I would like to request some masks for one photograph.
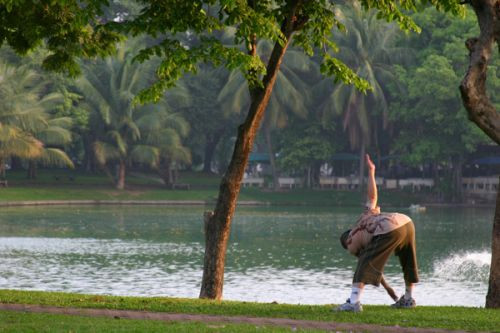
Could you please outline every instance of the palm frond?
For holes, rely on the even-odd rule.
[[[50,126],[45,129],[37,133],[37,138],[43,142],[48,145],[64,145],[70,143],[72,139],[71,131],[67,129],[61,127],[55,126]]]
[[[44,165],[49,166],[65,167],[74,168],[74,164],[65,152],[59,149],[55,148],[44,148],[40,156],[35,159]]]
[[[120,159],[119,158],[121,157],[120,151],[114,146],[108,143],[100,141],[96,141],[93,145],[94,151],[95,156],[99,164],[104,165],[108,162],[107,161]]]
[[[148,165],[154,168],[158,166],[160,155],[160,150],[156,147],[148,145],[134,145],[132,148],[129,156],[132,161]]]
[[[123,155],[125,155],[127,151],[127,145],[126,141],[122,136],[120,132],[116,130],[111,130],[106,133],[106,135],[114,144],[117,150]]]
[[[56,118],[52,118],[48,120],[48,124],[49,126],[65,128],[68,129],[72,127],[73,123],[73,119],[70,117],[58,117]]]

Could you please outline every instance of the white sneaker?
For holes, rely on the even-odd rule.
[[[353,304],[350,301],[350,299],[347,299],[345,303],[333,309],[336,312],[359,312],[363,311],[363,309],[361,304],[359,301]]]

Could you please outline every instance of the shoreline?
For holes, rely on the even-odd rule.
[[[33,206],[82,205],[150,205],[181,206],[204,206],[213,205],[216,201],[194,200],[21,200],[17,201],[0,201],[0,207],[25,206]],[[238,206],[309,206],[313,207],[318,206],[328,206],[337,207],[342,206],[335,203],[327,204],[316,204],[316,205],[305,202],[279,202],[273,203],[266,201],[260,201],[244,200],[236,202]],[[479,204],[468,204],[446,203],[425,203],[420,206],[431,208],[495,208],[495,203]]]
[[[172,206],[177,205],[181,206],[185,205],[187,206],[192,205],[201,206],[210,205],[214,202],[199,200],[29,200],[27,201],[0,201],[0,207],[21,206],[40,206],[63,205],[167,205]],[[271,205],[267,202],[251,201],[242,201],[237,203],[238,205],[253,206]]]

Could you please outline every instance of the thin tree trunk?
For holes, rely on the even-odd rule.
[[[271,131],[269,126],[265,126],[264,130],[269,157],[273,182],[273,188],[275,191],[279,189],[279,182],[276,165],[271,135]]]
[[[161,165],[159,169],[158,168],[158,172],[164,183],[167,188],[171,188],[173,184],[173,178],[171,168],[171,161],[167,159]]]
[[[23,164],[22,160],[18,157],[12,156],[10,160],[11,164],[10,162],[11,167],[10,170],[15,171],[15,170],[19,170],[23,169]]]
[[[1,179],[5,179],[6,177],[6,169],[5,160],[4,158],[0,158],[0,177]]]
[[[307,168],[307,188],[312,188],[312,177],[311,172],[312,174],[312,169],[310,165]]]
[[[490,269],[489,284],[488,292],[486,298],[486,308],[500,308],[500,188],[497,192],[496,206],[492,234],[492,256]]]
[[[28,179],[36,179],[37,177],[37,165],[36,161],[30,160],[29,162],[27,176]]]
[[[281,63],[290,41],[296,23],[296,13],[301,1],[296,1],[289,7],[290,11],[281,28],[285,39],[285,43],[276,42],[268,62],[265,75],[262,82],[262,87],[250,87],[251,104],[246,118],[243,124],[238,127],[238,132],[232,157],[227,170],[222,178],[219,190],[219,194],[214,212],[205,213],[205,246],[204,267],[200,293],[200,298],[221,299],[222,297],[226,249],[229,236],[231,223],[234,212],[244,173],[256,134],[269,101]],[[252,44],[256,46],[255,37]]]
[[[176,163],[174,163],[173,168],[169,169],[171,170],[173,182],[175,183],[177,182],[179,177],[179,173],[178,164]]]
[[[222,132],[224,131],[217,131],[215,134],[206,136],[206,140],[204,152],[204,161],[203,172],[207,173],[211,173],[212,172],[211,167],[215,150],[222,137]]]
[[[469,67],[460,87],[463,103],[471,120],[496,143],[500,145],[500,115],[491,102],[486,92],[486,82],[488,65],[495,41],[500,53],[500,0],[470,0],[466,2],[473,8],[477,17],[480,30],[480,36],[468,39],[466,45],[469,51]],[[486,299],[486,307],[493,308],[500,308],[500,197],[498,192],[492,238],[492,258],[488,293]]]
[[[462,174],[463,160],[462,156],[458,156],[453,165],[454,171],[453,169],[453,174],[454,200],[455,202],[459,203],[463,201],[462,180]]]
[[[126,167],[126,164],[124,160],[120,160],[118,168],[118,172],[116,186],[117,189],[122,190],[125,188]]]
[[[88,135],[84,135],[83,138],[83,143],[84,153],[83,164],[86,172],[89,173],[95,173],[96,171],[96,162],[95,155],[93,147],[93,138],[92,138]]]
[[[365,144],[363,138],[362,140],[360,149],[359,164],[359,189],[363,194],[364,192],[364,179],[365,159],[366,149]]]

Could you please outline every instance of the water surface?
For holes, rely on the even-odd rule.
[[[202,207],[194,206],[171,207],[161,206],[72,206],[68,207],[10,207],[0,209],[0,289],[25,289],[121,295],[152,296],[198,297],[202,271],[203,250]],[[346,208],[276,207],[246,207],[237,209],[227,255],[224,295],[226,299],[267,302],[319,304],[342,303],[349,295],[352,276],[356,260],[342,249],[338,241],[339,235],[350,226],[359,214],[359,210]],[[402,211],[412,217],[416,226],[418,259],[421,272],[421,282],[416,286],[415,295],[418,304],[483,306],[486,293],[489,269],[491,232],[493,209],[446,209],[442,208],[419,214]],[[386,280],[399,292],[403,292],[404,284],[397,259],[392,257],[385,269]],[[363,296],[363,303],[388,304],[392,301],[382,288],[368,286]]]

